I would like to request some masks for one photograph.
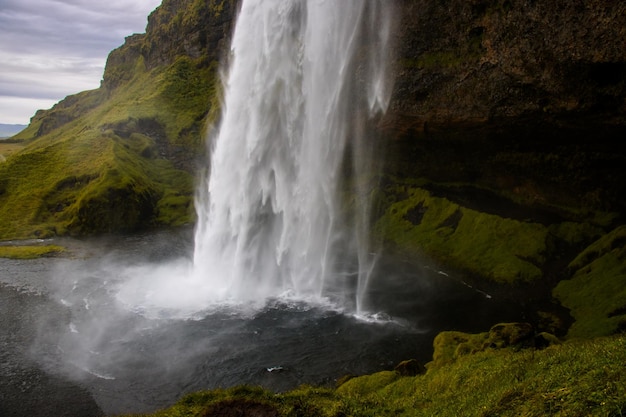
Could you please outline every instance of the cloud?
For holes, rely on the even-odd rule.
[[[123,44],[125,36],[144,32],[148,14],[160,4],[160,0],[110,0],[103,2],[88,0],[0,0],[0,106],[0,123],[27,123],[36,110],[49,107],[68,95],[99,87],[108,53]]]
[[[27,124],[29,119],[34,113],[36,109],[52,107],[58,100],[51,100],[26,98],[11,96],[0,96],[0,115],[2,123],[11,124]]]

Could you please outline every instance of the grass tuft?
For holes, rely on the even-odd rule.
[[[0,258],[19,259],[34,259],[44,257],[55,256],[64,252],[65,252],[65,248],[55,245],[45,245],[43,246],[0,246]]]

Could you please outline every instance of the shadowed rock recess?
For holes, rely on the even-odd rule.
[[[466,282],[499,297],[525,298],[533,308],[529,320],[541,331],[582,336],[613,334],[626,328],[625,212],[626,154],[626,3],[601,1],[395,0],[394,50],[391,54],[394,85],[389,111],[368,128],[381,145],[371,193],[374,210],[371,221],[372,239],[405,257],[425,255],[453,269]],[[206,138],[218,121],[222,86],[219,71],[227,64],[229,40],[238,8],[236,0],[166,0],[149,17],[146,33],[127,36],[125,44],[110,53],[100,88],[67,97],[49,110],[36,112],[27,128],[13,138],[27,146],[0,162],[0,239],[121,232],[194,223],[194,180],[207,153]],[[591,312],[587,303],[593,293],[595,305]]]

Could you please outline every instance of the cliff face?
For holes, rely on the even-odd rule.
[[[239,1],[235,0],[171,0],[165,2],[149,16],[143,53],[148,68],[170,65],[178,56],[185,55],[195,59],[200,58],[208,62],[216,61],[224,57],[225,52],[229,46],[231,33]]]
[[[625,123],[626,63],[626,48],[623,41],[626,35],[626,4],[598,0],[584,1],[533,1],[483,0],[438,2],[427,0],[399,0],[398,4],[403,17],[399,28],[397,85],[393,110],[409,113],[429,122],[470,121],[483,121],[513,117],[530,116],[539,118],[576,117],[584,116],[620,124]]]
[[[621,239],[626,211],[626,144],[626,22],[626,4],[600,1],[539,1],[477,0],[465,1],[397,0],[398,14],[395,84],[390,110],[378,125],[386,141],[387,160],[377,202],[379,209],[375,230],[386,243],[408,253],[423,252],[464,274],[468,281],[502,296],[528,299],[538,310],[528,316],[545,327],[565,328],[568,318],[551,302],[555,296],[577,320],[571,331],[577,336],[608,334],[626,327],[622,291],[610,291],[626,284],[626,268],[621,261],[626,247]],[[591,297],[596,305],[588,308]]]
[[[515,195],[527,203],[548,201],[555,204],[578,205],[582,198],[584,206],[621,211],[625,210],[622,166],[624,162],[625,147],[622,138],[626,121],[626,4],[598,1],[534,1],[482,0],[442,2],[397,0],[401,18],[397,33],[396,86],[390,110],[382,124],[388,138],[410,141],[414,154],[427,153],[450,163],[447,170],[421,159],[412,162],[403,157],[409,152],[400,152],[408,168],[417,169],[419,164],[434,180],[461,181],[468,177],[480,185]],[[423,139],[438,139],[425,149]]]
[[[141,58],[147,70],[167,67],[183,56],[199,62],[204,66],[223,58],[229,46],[229,41],[232,31],[238,3],[236,0],[166,0],[149,15],[145,34],[137,34],[127,37],[124,45],[109,54],[103,80],[103,87],[110,90],[132,77],[136,61]]]

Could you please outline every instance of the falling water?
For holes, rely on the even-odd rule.
[[[389,91],[386,73],[390,12],[382,0],[348,0],[334,1],[312,0],[244,0],[233,37],[231,64],[225,87],[224,109],[218,135],[214,138],[209,175],[198,192],[198,224],[195,237],[194,276],[204,281],[215,298],[251,301],[284,294],[307,298],[320,297],[342,285],[338,277],[357,276],[355,308],[359,309],[372,259],[367,243],[367,205],[364,199],[356,198],[357,213],[346,217],[340,193],[347,166],[355,169],[354,179],[372,162],[372,148],[362,127],[368,118],[384,111],[388,103]],[[356,186],[349,195],[364,195],[365,191]],[[345,259],[358,258],[347,271]]]

